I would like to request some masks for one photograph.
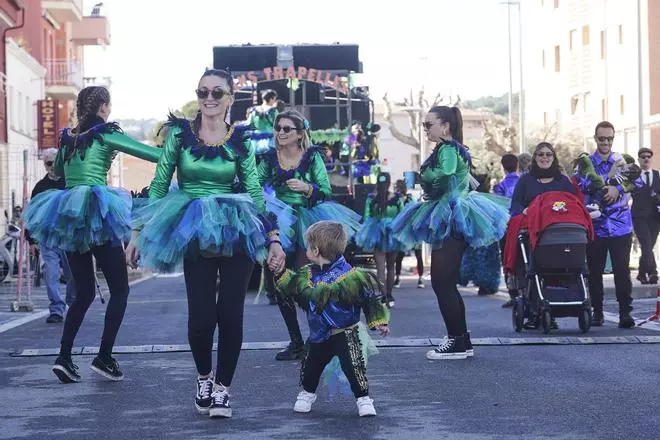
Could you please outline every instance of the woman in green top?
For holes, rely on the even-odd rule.
[[[270,150],[273,146],[273,128],[275,124],[275,119],[280,112],[277,92],[271,89],[261,91],[262,104],[258,106],[253,107],[248,111],[246,123],[253,129],[250,133],[250,141],[255,151],[255,155],[258,157]]]
[[[207,70],[201,78],[196,91],[200,110],[195,120],[191,121],[170,116],[167,135],[149,192],[149,204],[137,210],[134,223],[139,232],[133,237],[130,255],[132,263],[136,263],[137,253],[133,251],[133,244],[139,251],[143,265],[162,271],[176,270],[182,263],[188,300],[188,338],[197,371],[197,391],[194,402],[196,410],[211,417],[232,417],[228,388],[231,384],[240,353],[243,335],[243,309],[249,281],[255,261],[264,261],[268,249],[268,260],[276,266],[283,267],[285,256],[280,244],[274,218],[266,213],[263,192],[258,180],[254,152],[248,141],[247,125],[227,125],[225,118],[233,100],[233,78],[227,71]],[[212,370],[213,335],[218,327],[217,363],[214,377]],[[175,169],[180,190],[168,191]],[[237,180],[246,193],[235,193]],[[221,282],[216,290],[218,275]]]
[[[403,211],[394,221],[392,226],[397,238],[409,249],[424,241],[433,247],[431,262],[431,282],[449,335],[443,344],[427,353],[427,359],[464,359],[473,353],[466,322],[465,307],[457,287],[462,257],[466,247],[483,247],[499,241],[504,234],[508,220],[508,199],[494,195],[469,191],[476,181],[470,174],[471,159],[466,147],[462,145],[462,115],[457,107],[436,106],[430,109],[423,123],[428,139],[437,145],[422,165],[420,172],[425,201],[408,204]]]
[[[275,148],[267,152],[263,157],[258,167],[260,181],[265,187],[266,202],[269,211],[277,213],[282,243],[287,254],[287,267],[298,269],[307,263],[305,233],[312,224],[322,220],[333,220],[342,223],[349,238],[353,236],[359,227],[360,216],[349,208],[330,200],[332,194],[328,176],[321,148],[311,145],[309,133],[309,122],[299,112],[287,111],[279,114],[275,120]],[[277,354],[276,360],[294,360],[302,357],[304,344],[297,319],[295,304],[279,295],[278,304],[292,341],[286,349]],[[295,217],[281,209],[282,203],[286,207],[294,208]],[[273,275],[268,274],[269,281]],[[292,229],[286,225],[293,225]]]
[[[403,210],[404,204],[398,193],[390,192],[391,178],[389,173],[383,172],[378,175],[375,194],[369,194],[365,203],[364,222],[361,228],[356,234],[355,239],[357,246],[367,251],[374,251],[377,268],[377,276],[380,282],[385,286],[386,302],[389,307],[393,307],[395,303],[392,293],[394,283],[396,258],[399,251],[403,249],[402,245],[395,238],[391,227],[393,219]]]
[[[66,189],[43,192],[30,201],[24,215],[26,226],[35,240],[44,246],[65,250],[76,286],[77,295],[66,316],[59,355],[52,370],[63,383],[79,382],[78,368],[72,361],[71,353],[74,340],[86,313],[97,293],[92,258],[94,256],[107,281],[110,292],[110,299],[106,310],[105,323],[98,356],[92,361],[92,370],[112,380],[122,380],[123,376],[118,364],[111,356],[115,340],[125,312],[129,290],[123,243],[129,239],[132,203],[131,194],[122,189],[108,187],[106,178],[116,152],[123,152],[153,162],[158,160],[161,150],[138,143],[124,134],[116,123],[107,122],[111,110],[110,95],[107,89],[100,87],[88,87],[81,90],[77,99],[77,113],[78,125],[72,129],[63,129],[55,162],[55,174],[65,177]]]

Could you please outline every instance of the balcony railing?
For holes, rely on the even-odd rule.
[[[79,89],[83,88],[83,74],[81,65],[79,62],[71,60],[66,60],[50,59],[45,62],[47,70],[46,82],[46,86],[70,86]]]

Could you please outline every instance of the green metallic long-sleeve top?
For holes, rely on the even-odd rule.
[[[312,207],[325,200],[330,199],[332,194],[329,180],[322,153],[319,147],[310,147],[304,154],[298,166],[292,169],[285,170],[280,166],[276,149],[272,149],[263,156],[263,160],[259,163],[258,170],[260,185],[268,184],[274,189],[278,199],[292,207],[305,206]],[[288,179],[298,179],[312,185],[312,192],[308,194],[293,191],[285,184]]]
[[[156,173],[149,190],[149,196],[153,198],[161,198],[167,195],[174,171],[177,171],[178,186],[190,196],[194,198],[220,194],[230,194],[234,191],[237,176],[245,191],[251,196],[259,214],[265,214],[265,205],[264,198],[257,174],[254,151],[247,142],[247,125],[235,125],[230,128],[225,142],[219,146],[209,146],[204,144],[194,132],[190,121],[170,115],[167,125],[169,129],[162,154],[156,168]]]
[[[108,123],[102,122],[79,134],[72,133],[69,129],[63,130],[60,139],[60,146],[55,161],[55,173],[60,176],[64,176],[67,189],[80,185],[107,185],[107,174],[111,166],[113,158],[115,152],[121,152],[152,162],[157,162],[162,151],[158,148],[149,146],[136,141],[123,133],[117,123]]]
[[[250,110],[246,123],[250,125],[255,129],[259,131],[272,132],[275,120],[279,112],[276,108],[272,108],[267,111],[263,111],[261,108],[255,107]]]
[[[464,146],[454,140],[453,142],[444,142],[437,145],[422,166],[420,171],[421,177],[421,185],[425,194],[425,198],[434,200],[438,199],[450,191],[458,191],[459,194],[467,194],[469,190],[469,166],[470,160],[468,151]]]
[[[379,208],[378,203],[374,194],[369,194],[365,203],[364,219],[371,218],[383,219],[386,218],[394,218],[403,210],[404,206],[403,200],[396,194],[388,200],[385,210],[381,211]]]

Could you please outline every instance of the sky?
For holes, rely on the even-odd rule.
[[[507,7],[497,0],[396,0],[389,3],[367,0],[334,0],[325,2],[295,1],[280,2],[259,0],[247,2],[208,0],[103,0],[104,12],[111,25],[111,45],[105,48],[93,47],[85,49],[85,76],[108,76],[112,78],[113,118],[163,118],[169,110],[179,108],[194,97],[194,91],[205,68],[212,66],[212,47],[248,43],[255,44],[275,43],[286,44],[339,42],[358,45],[365,72],[360,81],[369,86],[373,100],[380,101],[385,92],[395,98],[423,85],[432,93],[460,94],[462,99],[471,99],[486,95],[502,95],[509,88]],[[513,10],[514,58],[517,53],[516,14]],[[98,0],[84,0],[86,14]]]

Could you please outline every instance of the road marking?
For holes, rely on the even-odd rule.
[[[49,315],[49,310],[41,310],[43,311],[34,312],[30,313],[25,316],[21,317],[0,325],[0,333],[2,333],[25,324],[44,317]],[[129,286],[133,286],[142,282],[150,279],[154,277],[154,274],[149,274],[137,279],[129,282]]]
[[[654,344],[660,344],[660,336],[623,336],[601,337],[527,337],[509,338],[503,337],[481,338],[472,338],[473,346],[499,346],[503,347],[520,346],[546,346],[569,345],[616,345],[635,344],[639,345]],[[190,352],[189,344],[148,345],[124,346],[116,346],[112,352],[116,354],[162,353]],[[441,340],[434,338],[392,338],[388,340],[376,340],[376,345],[381,348],[395,348],[428,347],[437,345]],[[242,344],[242,351],[279,350],[288,346],[289,340],[279,342],[247,342]],[[49,349],[25,349],[12,353],[12,357],[25,357],[56,356],[59,351],[58,347]],[[99,347],[95,346],[87,346],[83,347],[75,347],[71,353],[75,354],[91,355],[98,353]],[[213,349],[217,351],[217,344],[214,344]]]

